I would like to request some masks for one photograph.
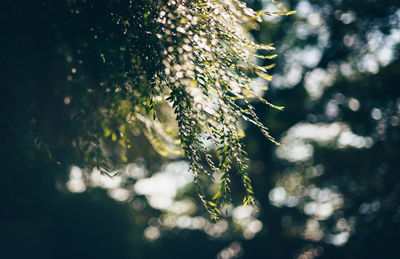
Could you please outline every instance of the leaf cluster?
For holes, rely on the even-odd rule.
[[[259,76],[269,81],[273,78],[267,72],[272,66],[257,66],[257,59],[273,59],[276,54],[260,55],[274,50],[272,44],[257,44],[249,38],[249,30],[256,28],[261,15],[237,0],[152,0],[115,0],[111,1],[73,0],[59,1],[33,1],[22,8],[16,3],[7,5],[7,14],[1,18],[7,29],[6,33],[12,41],[3,43],[3,48],[10,51],[1,54],[2,59],[12,61],[3,69],[5,76],[4,118],[11,126],[8,130],[14,134],[16,139],[24,139],[23,145],[15,149],[16,160],[25,160],[22,149],[34,160],[35,150],[41,150],[57,165],[67,166],[73,164],[89,168],[96,167],[106,175],[133,158],[142,155],[143,135],[162,156],[177,157],[183,153],[190,163],[190,169],[194,175],[200,199],[213,218],[218,218],[220,206],[230,201],[231,178],[229,174],[234,167],[240,176],[245,192],[244,204],[252,203],[254,199],[250,180],[247,155],[242,144],[243,132],[239,124],[245,121],[256,125],[268,139],[276,143],[256,114],[250,100],[256,99],[272,107],[277,108],[262,97],[264,87],[254,82],[253,77]],[[220,176],[219,189],[212,199],[208,198],[202,188],[205,179],[213,180],[216,175]]]

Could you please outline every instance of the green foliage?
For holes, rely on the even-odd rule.
[[[253,202],[253,192],[248,174],[247,157],[241,141],[243,134],[239,126],[240,120],[248,121],[259,127],[266,137],[273,141],[266,127],[261,123],[249,101],[252,98],[256,98],[267,104],[270,104],[260,96],[255,89],[258,85],[247,75],[251,73],[261,75],[267,80],[271,80],[266,68],[255,64],[251,61],[261,55],[256,55],[256,50],[263,50],[270,51],[274,49],[271,45],[259,45],[249,40],[247,33],[243,26],[254,27],[258,14],[238,1],[203,1],[192,2],[178,1],[170,1],[162,10],[157,20],[161,25],[162,34],[158,34],[163,46],[163,61],[164,69],[157,74],[159,82],[160,93],[167,96],[166,100],[170,102],[177,119],[181,144],[186,156],[190,162],[190,169],[194,174],[201,201],[215,219],[219,213],[219,206],[229,201],[230,197],[230,179],[229,174],[232,167],[236,166],[246,192],[244,202],[245,204]],[[214,173],[220,174],[221,178],[218,192],[210,202],[201,191],[203,176],[212,178]],[[210,141],[215,149],[217,161],[213,160],[204,143]]]
[[[159,95],[158,99],[169,101],[177,120],[180,142],[186,156],[190,162],[190,169],[194,175],[200,199],[211,216],[216,219],[220,213],[218,207],[230,201],[231,180],[229,174],[234,166],[240,176],[245,191],[244,204],[253,203],[253,192],[248,172],[248,159],[241,140],[244,135],[239,125],[242,120],[256,125],[268,139],[276,143],[259,119],[250,103],[250,99],[256,99],[274,108],[283,109],[271,104],[261,96],[264,88],[253,81],[249,75],[257,75],[270,82],[272,78],[267,72],[272,66],[258,66],[254,59],[273,59],[276,55],[259,55],[257,51],[269,52],[275,50],[272,45],[257,44],[250,40],[248,31],[257,27],[261,14],[249,8],[241,1],[186,1],[169,1],[161,8],[156,21],[160,27],[160,32],[155,35],[160,39],[163,67],[155,75],[156,88]],[[219,189],[210,202],[202,190],[202,183],[206,178],[213,179],[214,174],[220,175]],[[214,158],[206,147],[205,142],[210,142],[215,153]],[[281,10],[278,14],[290,15],[294,13]],[[152,103],[157,103],[154,97]]]
[[[312,256],[324,258],[400,258],[395,241],[399,238],[399,144],[400,137],[399,48],[390,44],[398,44],[399,0],[369,1],[365,0],[339,1],[292,0],[282,2],[299,11],[297,16],[272,18],[264,11],[256,11],[254,16],[239,15],[240,30],[233,30],[233,35],[251,30],[256,42],[279,42],[278,56],[268,50],[258,50],[250,44],[250,65],[243,62],[244,54],[230,49],[228,37],[218,37],[216,45],[211,44],[209,31],[228,33],[226,27],[205,22],[215,15],[215,9],[193,2],[185,5],[185,14],[178,12],[178,3],[168,6],[167,1],[94,1],[64,1],[60,0],[30,1],[6,0],[1,3],[0,19],[3,39],[0,43],[0,114],[2,142],[0,153],[2,169],[0,180],[1,258],[110,258],[206,258],[232,256],[243,258],[300,258]],[[180,189],[169,209],[153,207],[152,196],[135,190],[136,183],[153,179],[152,172],[166,173],[160,167],[166,159],[180,159],[183,153],[181,146],[198,157],[198,184],[207,209],[217,218],[220,209],[226,217],[214,225],[206,221],[207,214],[189,198],[197,193],[191,184]],[[213,90],[216,82],[228,82],[234,93],[247,97],[273,136],[282,136],[280,148],[265,139],[256,125],[245,128],[246,139],[239,130],[239,144],[231,144],[233,137],[223,131],[235,127],[235,120],[228,124],[204,113],[199,96],[218,104],[211,107],[215,114],[233,114],[239,123],[244,119],[231,110],[230,101],[246,111],[246,100],[233,99],[226,88],[221,96]],[[271,69],[271,57],[277,65],[268,100],[286,105],[285,112],[273,110],[265,112],[265,104],[255,100],[249,92],[236,89],[263,69]],[[257,208],[234,206],[222,209],[224,199],[241,200],[243,185],[247,178],[227,173],[223,169],[235,173],[239,167],[230,146],[247,145],[249,166]],[[112,189],[97,188],[91,181],[94,166],[111,176],[130,161],[134,167],[143,169],[142,176],[135,178],[124,174],[113,179],[127,181]],[[205,50],[206,61],[193,58],[200,45],[194,42],[193,29],[207,40],[208,49],[219,49],[217,57]],[[71,165],[79,166],[86,191],[74,195],[67,188],[74,178]],[[123,202],[110,194],[116,190],[133,195]],[[202,118],[210,118],[219,136],[206,140],[213,131]],[[179,124],[196,131],[180,130],[174,111],[178,111],[185,123]],[[246,0],[257,10],[267,1]],[[202,80],[196,67],[209,69],[204,74],[212,80]],[[170,74],[162,61],[169,57],[179,58],[168,62]],[[209,184],[209,180],[221,183],[220,191]],[[227,79],[213,72],[230,71]],[[227,112],[221,110],[217,100],[221,97]],[[232,65],[218,59],[229,55]],[[179,69],[183,78],[173,79]],[[199,18],[196,24],[190,23],[196,14]],[[186,30],[178,33],[173,24]],[[193,68],[177,68],[189,63]],[[165,29],[171,30],[169,42]],[[265,80],[272,78],[263,70]],[[251,201],[245,194],[243,204]],[[190,69],[196,76],[185,75]],[[259,17],[267,18],[259,24]],[[185,53],[190,59],[181,59]],[[231,80],[240,77],[239,83]],[[190,121],[198,123],[195,128]]]
[[[6,41],[4,48],[10,50],[1,57],[11,61],[5,69],[8,98],[4,98],[5,111],[14,111],[3,119],[11,125],[10,131],[25,149],[30,159],[34,160],[33,150],[42,150],[54,164],[67,168],[72,164],[88,168],[96,167],[103,173],[109,175],[123,164],[143,153],[141,147],[145,135],[158,153],[166,157],[175,158],[183,154],[190,161],[190,169],[194,175],[200,199],[213,218],[218,218],[220,206],[230,201],[231,178],[229,174],[234,168],[240,176],[245,192],[244,204],[253,202],[253,192],[248,174],[248,159],[242,143],[243,132],[239,125],[243,120],[256,125],[268,139],[276,143],[256,114],[250,100],[256,99],[274,108],[282,109],[271,104],[261,96],[264,88],[253,81],[251,77],[258,76],[270,82],[272,78],[267,71],[274,65],[258,66],[259,59],[272,59],[276,57],[272,44],[263,45],[254,43],[249,36],[249,31],[256,28],[263,12],[255,12],[240,1],[188,1],[184,0],[158,1],[111,1],[69,0],[65,1],[35,1],[21,8],[16,4],[9,4],[5,21],[7,32],[14,41],[11,45]],[[201,188],[217,174],[221,179],[218,191],[211,200]],[[27,160],[19,146],[12,155],[20,160]],[[292,14],[282,10],[279,14]],[[28,107],[19,105],[27,101]]]

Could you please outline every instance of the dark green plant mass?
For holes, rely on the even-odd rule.
[[[85,168],[95,167],[107,175],[135,157],[146,155],[156,157],[156,153],[143,151],[142,146],[149,141],[159,154],[173,159],[183,154],[188,159],[191,171],[194,175],[199,197],[207,210],[214,219],[220,214],[219,207],[230,200],[231,179],[228,173],[235,167],[245,191],[244,204],[252,203],[254,195],[248,174],[247,156],[242,144],[243,131],[239,127],[239,121],[247,121],[257,126],[265,136],[274,142],[267,129],[260,121],[249,101],[255,98],[272,107],[281,108],[270,104],[261,95],[251,75],[258,75],[270,81],[272,77],[266,73],[271,66],[258,66],[254,60],[258,58],[271,59],[276,56],[269,53],[273,48],[271,44],[266,45],[256,44],[249,39],[248,30],[256,27],[262,13],[257,13],[239,1],[41,1],[4,3],[1,19],[7,40],[2,42],[2,115],[4,136],[8,136],[2,149],[2,155],[7,167],[8,180],[4,187],[23,196],[16,186],[16,174],[30,174],[33,168],[49,167],[66,172],[72,164]],[[217,173],[221,178],[219,188],[211,201],[201,189]]]
[[[0,258],[229,258],[400,258],[398,248],[400,215],[399,182],[400,100],[399,83],[400,2],[393,0],[343,0],[321,1],[310,0],[266,1],[194,1],[138,0],[130,1],[0,0],[0,128],[2,139],[0,147]],[[289,17],[279,9],[283,6],[298,13]],[[273,108],[265,99],[277,105],[285,105],[284,112]],[[282,145],[276,146],[270,135],[274,136]],[[243,201],[257,205],[236,206]],[[210,216],[221,218],[215,223],[210,222]]]
[[[159,1],[138,0],[130,1],[43,0],[39,1],[3,1],[0,5],[0,19],[2,35],[0,57],[1,74],[0,117],[3,140],[0,150],[2,170],[0,183],[2,210],[1,252],[8,258],[24,258],[28,253],[31,258],[55,258],[100,257],[131,258],[136,246],[142,248],[134,257],[141,257],[145,250],[142,234],[149,218],[160,213],[147,206],[141,206],[143,199],[137,198],[138,215],[128,210],[127,205],[114,204],[102,190],[94,189],[75,197],[66,189],[72,166],[83,168],[85,184],[91,183],[90,171],[94,168],[111,178],[126,164],[138,158],[145,158],[152,172],[157,171],[165,160],[186,157],[195,180],[197,192],[204,206],[213,219],[220,215],[219,208],[230,200],[230,170],[235,167],[245,192],[244,204],[253,202],[253,193],[248,174],[247,156],[242,144],[243,131],[239,126],[239,121],[247,121],[257,126],[267,138],[274,141],[258,118],[248,100],[256,98],[273,107],[262,96],[251,76],[258,75],[270,80],[266,67],[256,65],[256,58],[273,59],[272,45],[259,45],[250,40],[248,31],[258,25],[260,15],[239,1],[187,1],[183,0]],[[212,183],[214,175],[220,175],[219,189],[213,194],[201,189]],[[103,252],[96,250],[95,246],[101,247]]]

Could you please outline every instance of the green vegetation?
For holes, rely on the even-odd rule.
[[[400,122],[399,63],[400,7],[398,1],[316,1],[312,0],[270,1],[205,1],[42,0],[38,1],[6,1],[0,5],[0,17],[3,39],[0,43],[0,116],[3,141],[0,149],[2,172],[0,176],[0,258],[333,258],[397,258],[399,253],[394,240],[398,240],[399,214],[399,128]]]
[[[242,145],[243,132],[239,127],[240,119],[257,125],[267,138],[274,141],[258,118],[249,100],[255,98],[275,108],[259,94],[258,86],[248,74],[258,75],[270,81],[272,77],[266,73],[269,67],[255,65],[254,58],[272,59],[277,55],[259,55],[256,50],[272,51],[272,45],[256,44],[248,38],[248,29],[257,26],[261,13],[257,13],[238,1],[112,1],[99,3],[95,1],[44,1],[28,4],[26,11],[15,5],[11,5],[7,19],[9,33],[14,41],[4,48],[9,50],[4,59],[13,61],[6,69],[8,80],[5,84],[10,93],[5,99],[7,110],[17,110],[11,117],[11,134],[20,139],[23,134],[27,141],[22,146],[28,154],[35,150],[46,153],[55,165],[68,167],[74,164],[89,168],[95,166],[105,174],[116,170],[134,157],[136,146],[135,135],[145,135],[158,153],[164,156],[177,157],[183,153],[190,163],[190,171],[194,174],[200,199],[213,218],[217,218],[220,213],[218,208],[230,200],[230,171],[234,166],[241,177],[245,192],[244,204],[252,203],[254,195],[248,174],[247,157]],[[212,180],[213,173],[221,175],[220,187],[211,202],[201,190],[205,181]],[[205,146],[206,140],[212,144],[211,150]],[[25,159],[19,150],[15,156]],[[65,153],[76,156],[67,159]]]

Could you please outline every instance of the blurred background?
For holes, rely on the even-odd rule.
[[[11,121],[11,126],[2,125],[3,141],[1,151],[3,172],[0,187],[0,258],[217,258],[221,259],[242,258],[250,259],[265,258],[400,258],[398,244],[400,237],[400,94],[400,2],[396,0],[375,0],[283,1],[279,4],[289,10],[296,10],[297,14],[289,16],[265,16],[258,29],[251,32],[253,38],[260,43],[275,43],[279,56],[270,62],[276,64],[271,73],[274,77],[265,96],[273,104],[285,106],[284,112],[268,108],[262,103],[254,102],[258,115],[282,145],[277,146],[267,140],[256,127],[243,124],[257,206],[242,206],[240,179],[233,180],[233,205],[223,209],[221,219],[216,223],[211,222],[199,201],[185,159],[162,159],[140,133],[132,133],[132,142],[136,149],[123,154],[127,163],[111,176],[85,165],[85,154],[74,151],[79,143],[63,145],[75,132],[76,127],[59,115],[86,103],[96,115],[96,100],[74,99],[68,96],[83,96],[77,87],[73,93],[57,93],[61,102],[48,98],[52,95],[26,88],[30,95],[7,89],[1,100],[5,108],[1,112],[2,121]],[[50,127],[42,117],[57,121],[56,132],[45,137],[65,148],[61,150],[40,146],[42,140],[24,133],[24,125],[46,129]],[[255,10],[278,11],[269,0],[247,2]],[[31,63],[20,53],[18,57],[7,57],[22,70],[30,70]],[[48,57],[48,46],[31,41],[37,59]],[[40,85],[40,76],[57,78],[57,67],[50,76],[43,66],[31,71]],[[117,138],[110,125],[100,125],[104,130],[104,141],[115,142]],[[25,31],[11,32],[21,45],[25,44],[19,34],[30,35],[29,26]],[[45,103],[46,113],[35,114],[35,108]],[[25,79],[15,72],[12,79],[17,83]],[[19,107],[11,103],[9,96],[13,96]],[[210,185],[210,194],[216,190],[217,185]],[[17,108],[26,104],[29,112]],[[8,83],[4,77],[0,83]]]

